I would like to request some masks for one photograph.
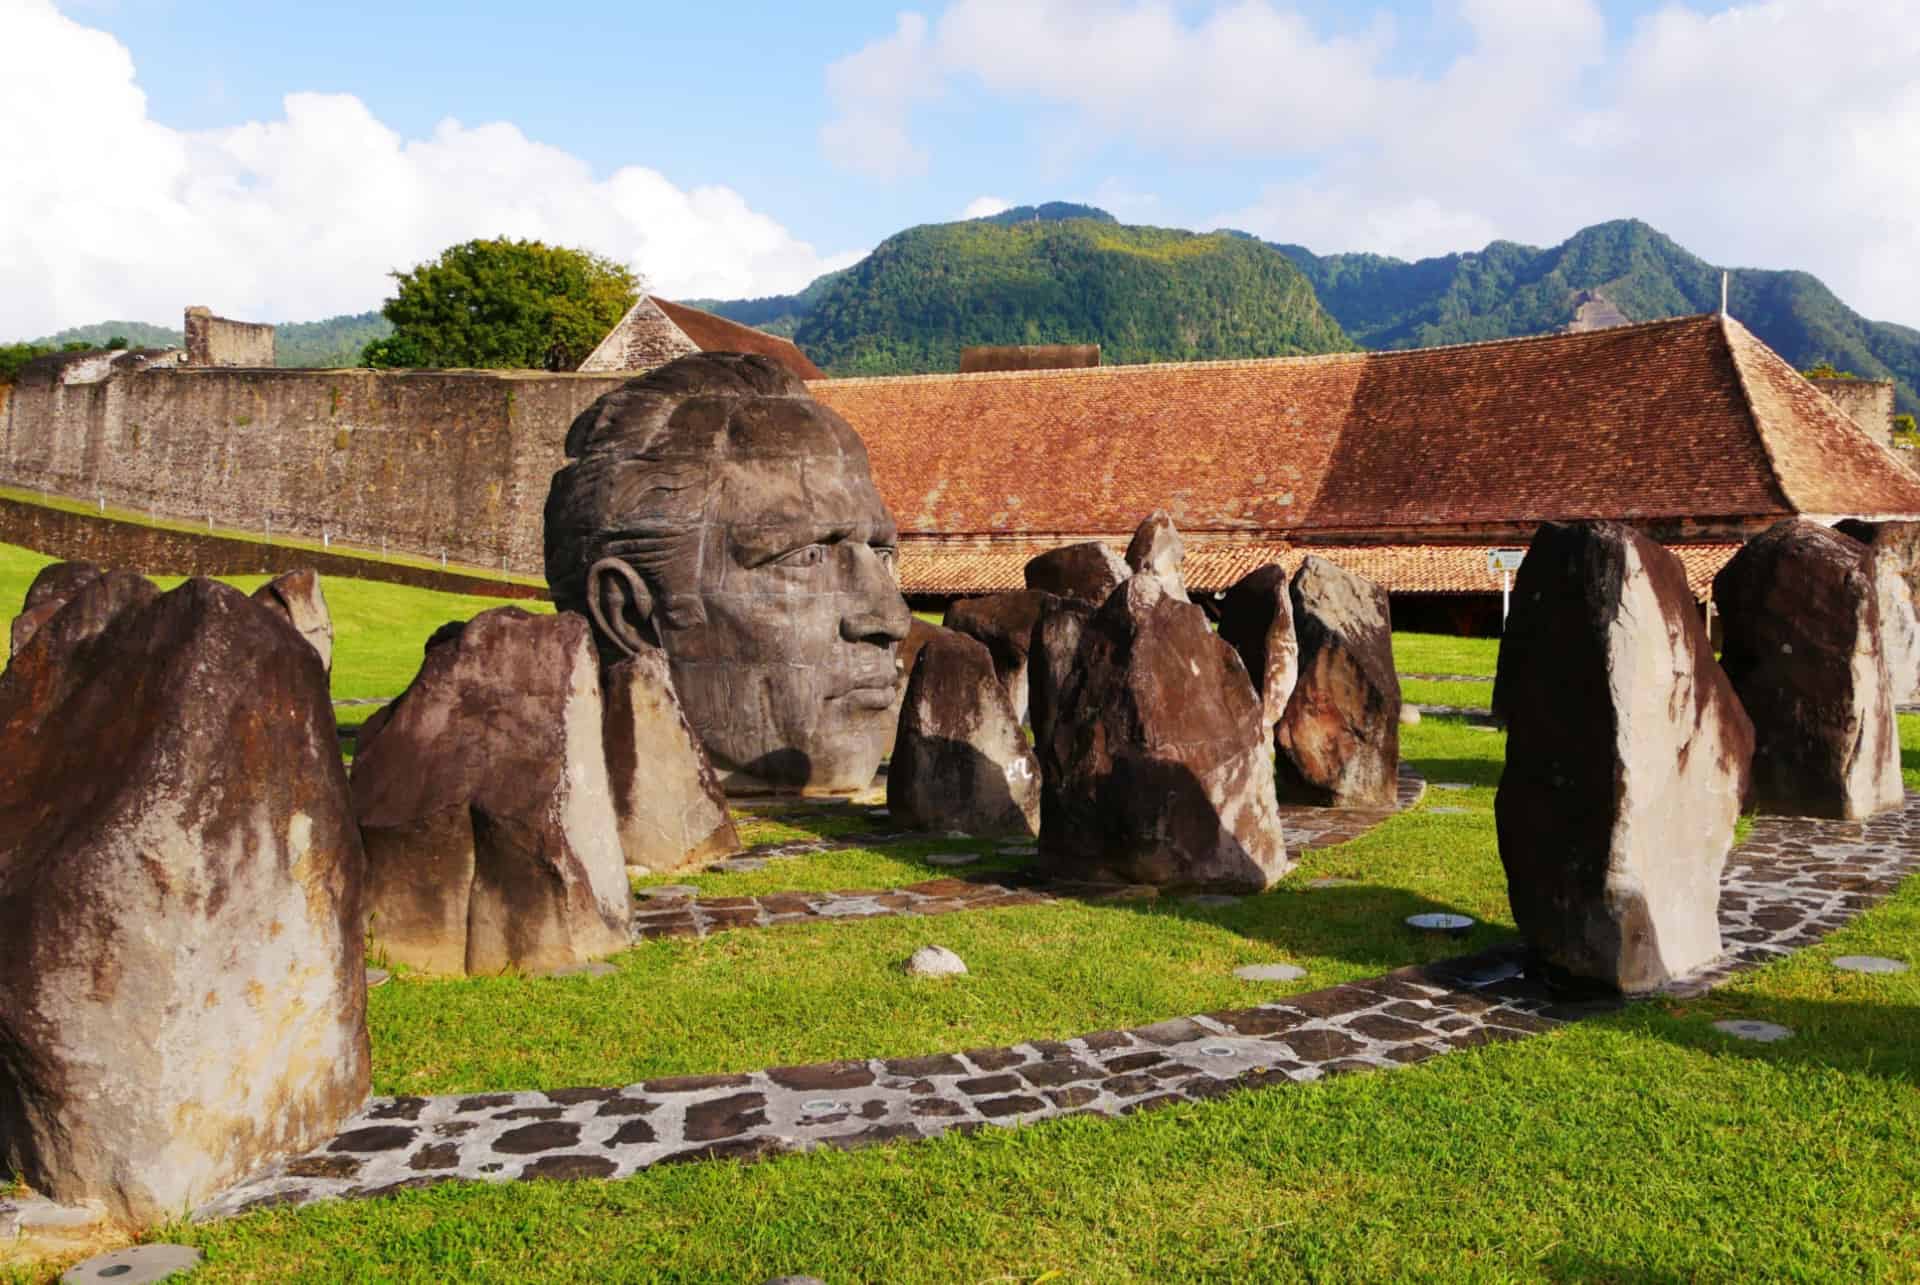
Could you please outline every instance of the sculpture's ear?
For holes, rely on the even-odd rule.
[[[588,572],[586,600],[590,616],[600,636],[626,655],[637,655],[644,648],[659,646],[658,634],[653,620],[654,608],[653,596],[639,573],[621,558],[609,556],[597,561]]]

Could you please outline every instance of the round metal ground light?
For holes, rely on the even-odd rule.
[[[1780,1042],[1791,1037],[1793,1033],[1792,1029],[1773,1023],[1748,1019],[1732,1019],[1713,1022],[1714,1029],[1743,1040],[1766,1043]]]
[[[1456,934],[1463,934],[1474,926],[1476,921],[1468,916],[1446,912],[1427,912],[1408,916],[1404,921],[1408,926],[1420,931]]]
[[[1843,956],[1835,958],[1832,962],[1836,968],[1846,971],[1873,974],[1896,974],[1908,972],[1909,965],[1902,961],[1884,957],[1870,956]]]
[[[114,1285],[144,1285],[169,1279],[194,1270],[202,1261],[202,1252],[191,1247],[169,1244],[149,1244],[131,1247],[85,1260],[71,1268],[60,1277],[62,1285],[110,1281]]]

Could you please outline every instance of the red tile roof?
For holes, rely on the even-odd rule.
[[[1395,593],[1478,594],[1499,592],[1501,577],[1486,570],[1489,548],[1506,546],[1413,543],[1362,545],[1290,544],[1278,541],[1212,540],[1190,535],[1181,568],[1183,581],[1195,592],[1221,592],[1260,566],[1277,562],[1292,572],[1307,553],[1321,555]],[[908,537],[902,539],[898,569],[902,591],[913,594],[969,596],[1025,588],[1023,568],[1028,560],[1046,550],[1089,537],[1064,537],[1054,540],[949,540]],[[1714,576],[1739,549],[1738,543],[1669,545],[1680,558],[1695,596],[1705,599]],[[1124,541],[1110,541],[1118,552]]]
[[[652,302],[703,352],[731,352],[756,353],[779,361],[803,380],[820,380],[825,376],[791,341],[719,316],[653,296]]]
[[[866,439],[875,478],[905,534],[1054,537],[1089,530],[1120,541],[1152,509],[1166,507],[1184,532],[1249,532],[1284,540],[1295,533],[1405,532],[1493,523],[1524,527],[1545,519],[1766,520],[1796,511],[1920,517],[1920,482],[1737,323],[1706,315],[1584,333],[1417,350],[1261,360],[823,381],[812,388]]]

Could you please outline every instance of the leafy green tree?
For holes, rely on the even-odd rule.
[[[393,275],[399,286],[381,310],[394,327],[392,335],[369,342],[362,352],[363,365],[390,367],[528,368],[561,371],[575,369],[639,297],[640,282],[628,268],[589,251],[547,245],[537,241],[500,238],[472,241],[447,248],[436,259]]]

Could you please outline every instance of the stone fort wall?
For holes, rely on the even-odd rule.
[[[137,370],[123,360],[108,368],[44,359],[30,365],[0,402],[0,482],[172,517],[241,530],[333,539],[460,562],[542,576],[542,512],[551,475],[563,462],[563,435],[576,413],[627,377],[511,372],[393,372],[151,367]]]

